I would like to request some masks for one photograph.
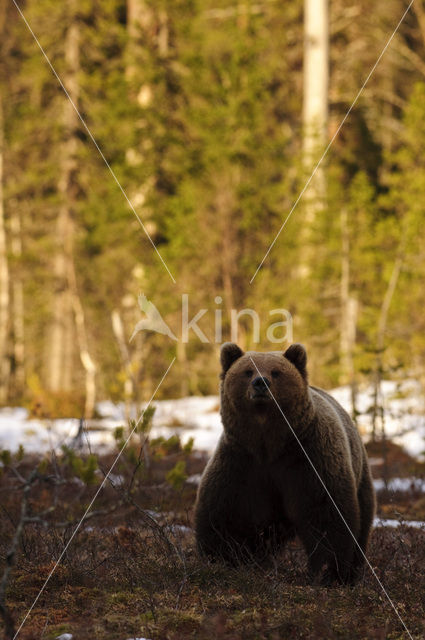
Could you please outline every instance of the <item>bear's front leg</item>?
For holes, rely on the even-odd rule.
[[[308,560],[308,572],[313,581],[326,585],[336,582],[342,584],[350,583],[353,578],[353,568],[355,556],[356,544],[360,528],[360,519],[359,508],[354,484],[350,478],[339,478],[338,487],[334,482],[328,489],[332,499],[322,485],[315,481],[315,490],[310,492],[311,486],[305,488],[305,492],[299,497],[294,518],[296,529],[305,549]]]
[[[195,509],[195,528],[197,544],[199,552],[211,559],[222,559],[233,564],[247,561],[258,555],[266,539],[264,531],[272,525],[272,508],[264,486],[261,471],[256,469],[255,461],[247,454],[239,449],[222,442],[204,472],[199,489]]]
[[[340,533],[317,530],[311,530],[305,531],[300,531],[300,536],[308,558],[308,574],[313,583],[317,583],[324,586],[328,586],[334,583],[345,584],[351,583],[353,571],[352,572],[355,547],[355,542],[348,532],[339,531]]]
[[[308,557],[308,565],[309,571],[317,580],[324,565],[326,568],[320,580],[321,584],[325,586],[336,582],[340,584],[350,584],[353,577],[353,566],[359,529],[359,514],[355,504],[348,505],[336,502],[338,510],[328,497],[322,513],[318,521],[310,524],[310,532],[302,536]]]

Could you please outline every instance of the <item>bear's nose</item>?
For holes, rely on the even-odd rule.
[[[267,391],[270,386],[270,382],[267,378],[262,376],[258,376],[252,381],[252,385],[256,392],[263,392]]]

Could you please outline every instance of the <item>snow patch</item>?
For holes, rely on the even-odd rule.
[[[171,525],[170,528],[171,533],[177,536],[183,536],[189,534],[191,534],[193,530],[191,528],[184,525]]]
[[[178,434],[183,444],[193,437],[195,450],[213,453],[222,431],[218,396],[194,397],[172,400],[154,401],[155,411],[151,433],[152,438],[161,436],[167,438]],[[380,401],[384,410],[385,430],[387,437],[403,447],[414,457],[422,458],[425,450],[425,400],[419,383],[410,379],[398,383],[394,381],[383,381]],[[22,408],[0,409],[0,447],[16,451],[21,443],[28,452],[45,452],[52,449],[59,450],[62,444],[75,447],[79,424],[79,419],[49,420],[28,419],[28,412]],[[115,446],[114,433],[115,428],[126,424],[124,403],[98,402],[96,407],[99,418],[88,422],[82,443],[87,449],[87,440],[93,451],[102,452]],[[372,432],[372,420],[373,390],[371,386],[359,389],[357,397],[358,424],[362,436],[367,440]],[[329,392],[350,413],[352,412],[350,387],[344,386]],[[139,419],[144,407],[132,406],[132,417]]]
[[[412,379],[400,381],[382,381],[379,402],[383,408],[385,436],[402,447],[412,456],[424,460],[425,442],[425,398],[420,383]],[[372,410],[374,392],[372,386],[361,388],[357,396],[356,407],[358,414],[358,426],[363,435],[368,438],[372,432]],[[351,389],[346,386],[332,390],[328,392],[352,415],[352,408]],[[378,436],[383,426],[378,423]]]
[[[197,473],[187,477],[186,482],[188,484],[192,484],[196,486],[200,484],[200,482],[202,475],[201,473]]]
[[[375,528],[380,527],[384,527],[397,528],[402,526],[409,527],[417,528],[425,530],[425,522],[421,521],[410,521],[404,520],[400,521],[395,519],[391,519],[381,518],[375,517],[373,525]]]
[[[387,487],[389,491],[412,492],[418,492],[425,493],[425,480],[420,478],[409,477],[407,478],[394,478],[390,479],[387,483]],[[373,484],[376,491],[381,491],[385,489],[385,483],[383,479],[379,478],[373,480]]]

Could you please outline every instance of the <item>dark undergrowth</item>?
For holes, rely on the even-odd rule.
[[[193,453],[176,451],[150,457],[148,466],[140,464],[135,473],[134,461],[122,460],[114,472],[114,486],[107,482],[91,509],[96,515],[85,519],[75,536],[73,532],[104,477],[99,470],[85,482],[75,475],[75,466],[63,460],[44,461],[39,475],[31,487],[28,516],[8,584],[6,602],[16,630],[38,595],[64,548],[69,545],[18,635],[22,640],[55,638],[62,633],[72,633],[74,640],[126,640],[134,637],[155,640],[217,639],[236,640],[402,638],[409,638],[400,616],[413,638],[425,638],[425,531],[403,525],[397,528],[376,528],[372,534],[368,557],[374,572],[368,566],[358,586],[325,588],[310,585],[306,577],[304,552],[296,541],[277,557],[270,558],[266,563],[230,568],[219,563],[209,564],[197,556],[192,528],[192,514],[196,485],[187,482],[183,484],[168,474],[182,462],[187,475],[201,472],[206,459]],[[4,563],[20,517],[22,482],[39,461],[25,457],[21,461],[6,461],[0,481],[0,554]],[[379,510],[395,518],[400,511],[394,499],[390,505],[388,495]],[[113,457],[100,460],[100,468],[108,469]],[[406,512],[409,499],[404,495],[400,506]]]

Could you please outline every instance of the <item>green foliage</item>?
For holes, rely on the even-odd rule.
[[[134,467],[138,464],[139,460],[139,454],[137,448],[130,444],[125,447],[123,454],[125,458],[132,467]]]
[[[166,475],[166,481],[175,489],[180,490],[183,486],[187,478],[186,469],[186,462],[180,459],[176,464]]]
[[[137,426],[137,432],[141,434],[149,434],[152,427],[153,418],[156,410],[155,406],[149,405],[143,412],[142,419]]]
[[[192,452],[194,443],[194,438],[192,437],[191,436],[185,445],[183,445],[182,449],[184,453],[189,454]]]
[[[50,462],[47,456],[43,458],[40,461],[37,468],[40,474],[44,475],[47,473],[49,466]]]
[[[114,438],[116,442],[118,447],[121,448],[125,442],[124,437],[125,430],[123,426],[119,426],[114,429]]]
[[[161,457],[165,455],[169,455],[173,453],[177,453],[182,450],[181,443],[179,435],[175,434],[167,438],[160,436],[151,440],[149,444],[152,451],[156,457]]]
[[[10,465],[12,460],[12,456],[10,450],[6,449],[2,449],[0,452],[0,459],[1,463],[5,466],[9,466]]]
[[[18,449],[15,455],[15,458],[18,462],[23,460],[25,453],[24,446],[20,443],[18,447]]]
[[[249,282],[310,174],[302,162],[303,9],[299,1],[227,4],[210,0],[144,2],[142,21],[129,25],[128,3],[118,0],[72,4],[27,0],[24,13],[65,85],[70,79],[67,39],[71,25],[78,29],[77,105],[108,163],[178,283],[174,286],[124,196],[79,120],[70,132],[64,119],[70,105],[13,5],[6,9],[0,68],[0,86],[4,116],[4,203],[10,278],[24,283],[26,403],[37,417],[82,416],[84,408],[84,377],[71,304],[63,321],[71,323],[70,389],[50,392],[48,352],[53,308],[65,283],[56,282],[53,274],[57,243],[56,225],[64,199],[71,209],[72,226],[70,237],[90,351],[96,363],[97,395],[122,400],[128,379],[138,400],[148,399],[177,350],[168,337],[145,333],[128,345],[130,367],[113,333],[110,314],[118,309],[123,322],[126,343],[140,317],[136,297],[142,292],[153,302],[178,337],[181,325],[181,293],[189,293],[191,312],[207,308],[208,315],[199,323],[211,341],[214,328],[211,320],[218,305],[223,312],[223,340],[230,339],[230,309],[254,308],[265,328],[272,308],[287,308],[294,316],[294,338],[307,344],[314,382],[327,386],[341,381],[342,265],[341,210],[348,214],[350,296],[358,303],[354,357],[356,374],[373,370],[380,310],[397,256],[403,253],[403,269],[391,304],[386,335],[385,366],[409,365],[405,345],[408,340],[422,370],[425,353],[425,323],[422,308],[425,255],[421,240],[425,178],[424,84],[414,63],[425,56],[415,13],[409,12],[407,27],[396,34],[411,56],[385,56],[329,151],[324,166],[327,189],[326,205],[311,222],[304,198],[298,204],[253,283]],[[377,1],[372,22],[364,0],[349,5],[357,20],[346,20],[347,6],[339,0],[332,5],[337,31],[331,36],[330,134],[342,119],[379,54],[379,46],[404,10],[402,0]],[[193,334],[158,392],[162,396],[217,392],[218,352],[213,345],[203,345]],[[241,321],[239,340],[245,348],[272,348],[263,331],[259,345],[253,345],[249,320]],[[21,224],[22,256],[12,255],[11,218],[16,215]],[[71,143],[69,192],[65,199],[60,189],[68,166],[64,149]],[[150,408],[136,430],[139,435],[150,433]],[[9,398],[17,401],[13,354]],[[10,327],[10,354],[16,336]],[[308,277],[300,277],[300,267],[307,267]],[[115,440],[123,445],[126,429]]]
[[[98,470],[98,462],[97,457],[93,454],[89,454],[85,459],[75,453],[75,451],[65,446],[62,446],[63,458],[64,463],[68,465],[76,476],[88,485],[95,484],[97,481],[96,471]]]
[[[178,453],[182,453],[186,455],[190,455],[193,449],[194,439],[192,436],[183,446],[180,437],[177,433],[167,438],[162,436],[149,440],[149,449],[156,459],[160,459],[165,456]]]

